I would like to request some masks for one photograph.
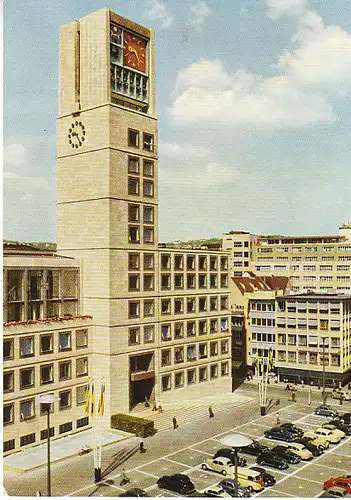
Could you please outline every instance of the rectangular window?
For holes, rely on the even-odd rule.
[[[201,255],[198,257],[199,265],[199,270],[203,271],[206,270],[207,270],[207,256],[203,255]]]
[[[154,222],[154,208],[151,206],[144,206],[143,209],[143,222],[147,224],[153,224]]]
[[[66,422],[66,423],[59,425],[59,434],[61,434],[72,431],[73,425],[73,423],[71,422]]]
[[[86,357],[82,358],[77,358],[76,361],[76,377],[85,376],[88,374],[88,358]]]
[[[205,335],[207,332],[207,320],[203,320],[199,321],[199,335]]]
[[[143,136],[143,149],[146,151],[154,152],[154,136],[151,134],[144,133]]]
[[[145,159],[143,164],[144,166],[143,173],[144,177],[153,177],[154,175],[154,162],[152,161],[146,160]]]
[[[32,400],[22,401],[20,404],[21,421],[22,420],[24,420],[29,419],[35,416],[35,410],[34,399],[30,399]]]
[[[144,256],[144,270],[153,270],[154,268],[154,254],[150,253],[145,253]]]
[[[210,259],[210,270],[213,271],[217,271],[218,269],[218,261],[217,257],[213,256],[211,256]]]
[[[147,325],[149,326],[144,326],[144,343],[150,343],[154,342],[154,325]]]
[[[61,391],[59,394],[60,401],[59,402],[59,406],[60,410],[66,409],[70,407],[71,405],[71,391],[69,390],[64,390],[66,391]]]
[[[3,451],[4,453],[11,450],[15,449],[15,439],[11,439],[3,442]]]
[[[222,378],[223,376],[227,376],[229,373],[229,363],[227,362],[222,362],[221,365],[221,374]]]
[[[153,243],[154,241],[154,230],[155,229],[151,228],[144,227],[144,243]]]
[[[140,230],[139,226],[129,226],[128,228],[128,232],[129,236],[128,236],[130,244],[131,243],[139,243],[140,241]]]
[[[86,397],[88,389],[88,384],[83,384],[85,385],[77,386],[76,389],[76,405],[78,406],[84,404],[86,401]]]
[[[77,330],[76,333],[76,347],[77,349],[81,348],[85,348],[88,347],[88,331],[86,330]]]
[[[184,285],[183,280],[183,274],[175,274],[174,277],[174,287],[177,289],[182,289]]]
[[[40,338],[40,352],[41,354],[45,354],[53,352],[53,336],[51,335],[42,335]]]
[[[195,336],[196,334],[196,326],[194,321],[188,321],[187,324],[187,335],[188,337]]]
[[[203,382],[207,380],[207,367],[200,367],[199,370],[199,382]]]
[[[170,314],[171,312],[171,300],[169,299],[162,299],[161,302],[161,314]]]
[[[140,254],[138,253],[129,253],[128,256],[128,269],[131,270],[139,270],[140,266]]]
[[[49,365],[44,365],[40,366],[40,382],[43,386],[43,384],[48,384],[53,382],[53,364],[47,364]]]
[[[195,287],[195,276],[194,274],[191,274],[187,275],[187,288],[190,289],[196,288]]]
[[[216,319],[210,319],[210,333],[217,333],[218,331],[218,320]]]
[[[196,360],[196,346],[194,345],[188,345],[187,348],[187,359],[188,361],[192,361]]]
[[[20,338],[20,358],[34,356],[34,337],[22,337],[24,338]]]
[[[145,197],[153,197],[154,195],[154,185],[153,181],[149,181],[144,180],[143,183],[143,193]]]
[[[169,349],[163,349],[165,350],[161,350],[161,367],[166,366],[171,364],[171,350]]]
[[[20,446],[25,446],[34,443],[36,439],[36,437],[35,433],[33,433],[23,436],[20,437]]]
[[[12,371],[8,371],[3,373],[3,389],[4,393],[9,393],[14,391],[14,372]]]
[[[222,272],[223,271],[227,270],[228,268],[228,258],[226,257],[221,257],[220,262]]]
[[[139,179],[137,178],[132,177],[128,177],[128,194],[133,195],[138,195],[139,193]]]
[[[128,146],[130,147],[134,147],[139,148],[139,131],[137,130],[132,129],[128,129]]]
[[[40,439],[42,440],[46,440],[47,438],[47,429],[45,429],[40,432]],[[55,431],[54,427],[51,427],[50,430],[50,437],[54,437]]]
[[[220,277],[221,288],[227,288],[228,286],[228,275],[226,274],[221,274]]]
[[[228,319],[226,318],[221,318],[221,331],[227,331],[228,329]]]
[[[76,427],[77,429],[85,426],[89,425],[89,417],[82,417],[84,418],[77,419],[76,423]]]
[[[217,356],[218,354],[218,343],[217,341],[215,342],[210,342],[210,356]]]
[[[174,362],[175,364],[179,363],[183,363],[184,361],[184,348],[182,347],[176,347],[174,350]]]
[[[128,204],[128,221],[131,222],[139,222],[140,218],[140,209],[139,205],[135,204]]]
[[[195,257],[191,255],[188,255],[187,258],[187,270],[194,270],[195,268]]]
[[[128,173],[135,174],[133,175],[138,175],[139,173],[139,158],[129,156],[128,159]]]
[[[162,391],[166,391],[171,389],[171,376],[169,375],[163,375],[161,381],[162,379]]]
[[[140,316],[140,302],[138,301],[129,301],[128,307],[129,313],[129,318],[136,318]]]
[[[198,287],[201,288],[206,288],[207,286],[207,275],[205,274],[199,274],[198,279]]]
[[[161,326],[161,340],[166,341],[171,340],[171,325],[169,324],[164,324],[162,325]]]
[[[223,340],[221,340],[221,354],[227,354],[229,351],[229,340],[227,339]]]
[[[178,299],[174,299],[174,314],[183,314],[184,310],[183,311],[184,307],[183,299],[181,298],[176,298]]]
[[[163,290],[167,290],[171,288],[171,275],[169,274],[162,274],[161,277],[161,289]]]
[[[218,366],[217,364],[215,365],[211,365],[210,368],[210,378],[213,379],[218,378]]]
[[[184,334],[183,329],[183,323],[175,323],[174,326],[174,335],[175,339],[178,339],[183,338]]]
[[[139,278],[139,274],[129,274],[128,277],[128,281],[129,291],[139,291],[140,287]]]
[[[203,344],[199,344],[199,359],[203,359],[207,358],[207,343],[201,343]]]
[[[59,350],[60,352],[64,351],[68,351],[71,350],[71,332],[61,332],[63,333],[59,333]]]
[[[188,298],[187,301],[187,314],[195,312],[195,299],[193,298]]]
[[[145,317],[154,316],[154,300],[145,300],[144,303],[144,315]]]
[[[174,258],[174,266],[175,270],[183,270],[183,256],[181,255],[175,255]]]
[[[199,300],[199,312],[205,312],[207,309],[207,298],[205,297],[200,297]]]
[[[129,328],[129,345],[133,345],[141,343],[140,342],[140,328],[138,327],[131,327],[133,328]]]
[[[190,385],[195,384],[196,382],[196,370],[194,369],[192,369],[187,371],[187,384]]]
[[[228,296],[221,296],[220,299],[221,310],[227,310],[228,308]]]
[[[13,359],[13,351],[14,343],[13,339],[8,339],[10,340],[4,340],[3,343],[3,357],[4,361],[7,360]]]
[[[34,368],[32,367],[33,368],[28,368],[20,370],[20,389],[26,389],[34,386]]]
[[[175,373],[174,379],[175,383],[175,388],[182,387],[184,386],[184,372],[177,372],[179,373]]]
[[[210,298],[210,311],[216,311],[218,307],[218,300],[217,296],[213,296],[211,297]]]
[[[12,403],[13,404],[8,404],[4,405],[3,410],[3,421],[4,425],[10,424],[14,422],[14,404]]]

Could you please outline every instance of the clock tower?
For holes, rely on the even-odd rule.
[[[81,312],[93,315],[96,327],[91,346],[91,361],[89,369],[91,376],[103,375],[106,386],[106,415],[128,411],[135,397],[153,397],[156,390],[154,374],[156,350],[152,347],[157,338],[158,285],[157,270],[158,214],[157,176],[157,121],[155,113],[154,42],[153,32],[104,8],[74,22],[62,26],[60,34],[60,69],[57,162],[58,192],[58,252],[81,260]],[[130,379],[131,366],[143,365],[144,380]],[[148,333],[149,344],[139,345],[137,337]],[[131,384],[141,382],[137,389],[131,390]]]

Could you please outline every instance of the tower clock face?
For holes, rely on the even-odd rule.
[[[85,139],[86,134],[85,127],[81,121],[74,121],[70,126],[68,130],[68,141],[72,148],[77,148],[81,147]]]
[[[146,73],[146,41],[143,39],[129,32],[125,31],[124,34],[123,59],[123,64],[129,67],[140,71]]]

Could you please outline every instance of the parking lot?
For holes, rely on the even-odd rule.
[[[159,489],[156,483],[160,476],[181,473],[187,474],[195,485],[197,491],[201,492],[206,488],[218,483],[223,477],[215,472],[205,471],[200,468],[200,464],[207,458],[211,457],[222,446],[219,439],[233,432],[241,433],[272,447],[280,441],[264,439],[263,432],[277,423],[277,411],[255,419],[247,423],[243,424],[182,449],[167,454],[157,459],[130,469],[126,468],[126,473],[130,481],[125,487],[120,486],[120,474],[110,474],[101,485],[95,485],[72,492],[69,496],[116,496],[124,491],[133,487],[143,488],[151,496],[166,496],[175,497],[179,495],[166,490]],[[277,481],[275,485],[256,494],[255,497],[316,497],[322,490],[323,482],[329,478],[350,472],[351,437],[347,437],[339,443],[332,446],[323,454],[307,462],[302,461],[298,464],[289,466],[288,470],[280,471],[265,465],[265,469],[274,475]],[[293,422],[304,430],[316,429],[329,420],[325,417],[314,415],[313,408],[306,405],[295,403],[279,411],[280,422],[288,421]],[[255,456],[243,455],[247,459],[248,465],[253,465],[255,461]],[[342,410],[348,411],[346,404]],[[182,432],[180,428],[174,432]]]

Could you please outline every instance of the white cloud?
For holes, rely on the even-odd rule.
[[[16,195],[20,197],[20,201],[32,201],[34,195],[40,193],[41,195],[44,191],[48,191],[52,190],[52,186],[47,179],[42,177],[38,177],[22,176],[16,173],[12,172],[8,172],[4,171],[4,190],[5,194]]]
[[[206,17],[207,17],[212,14],[213,11],[209,8],[205,1],[198,1],[196,4],[191,6],[190,9],[192,13],[194,16],[192,20],[191,19],[190,24],[197,32],[201,32],[203,29]]]
[[[305,10],[306,0],[266,0],[268,9],[268,14],[270,18],[276,19],[284,15],[294,16],[298,16],[302,14]]]
[[[192,144],[184,143],[174,143],[160,143],[159,148],[160,155],[163,157],[178,158],[180,157],[185,158],[202,158],[207,156],[212,152],[207,148],[199,146],[193,146]]]
[[[188,186],[191,185],[192,190],[201,190],[210,188],[212,189],[217,186],[227,185],[236,182],[240,176],[239,171],[233,166],[225,164],[222,165],[215,162],[209,162],[203,167],[196,170],[186,165],[176,166],[172,170],[168,169],[167,170],[159,169],[159,176],[163,185],[169,185],[173,188]]]
[[[26,161],[27,157],[27,150],[23,144],[11,143],[6,146],[3,151],[4,159],[5,164],[11,166],[17,166],[22,164]]]
[[[166,29],[170,28],[173,23],[173,17],[168,11],[164,3],[159,0],[148,0],[147,5],[148,3],[148,8],[146,12],[147,17],[151,20],[160,22],[162,28]]]

